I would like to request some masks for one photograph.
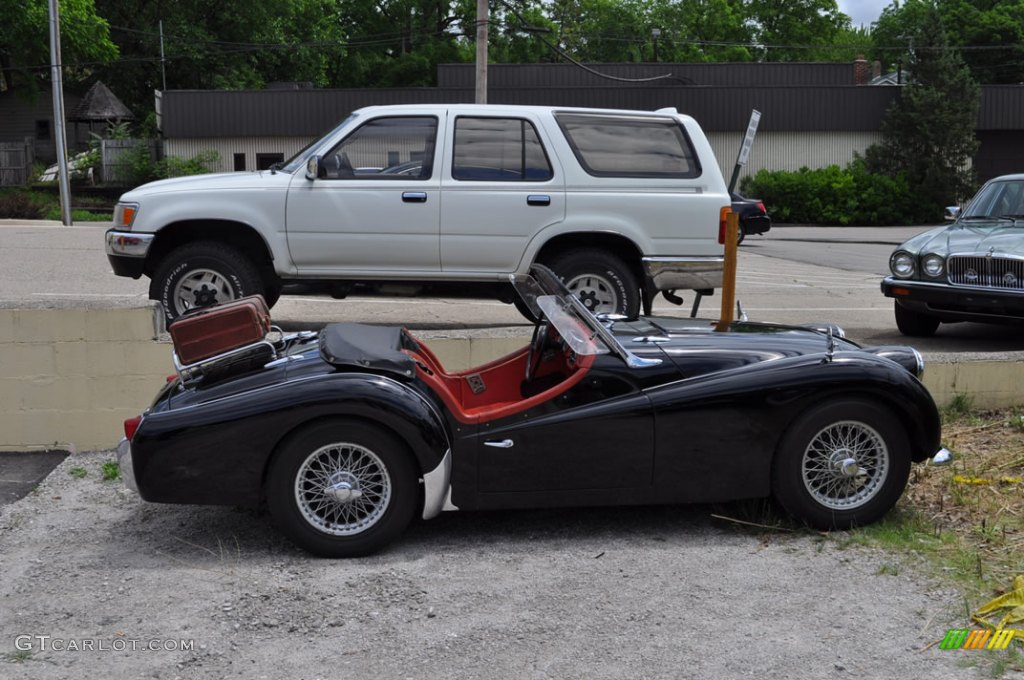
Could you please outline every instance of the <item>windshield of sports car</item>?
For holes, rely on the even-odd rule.
[[[986,185],[981,189],[961,216],[960,220],[999,219],[1019,219],[1024,218],[1024,180],[1007,180],[992,182]]]
[[[526,308],[537,319],[549,321],[572,350],[578,354],[590,354],[611,352],[619,357],[631,367],[637,368],[661,363],[659,359],[640,359],[627,350],[615,337],[611,330],[598,320],[577,297],[572,294],[552,271],[544,266],[535,264],[531,268],[531,275],[510,275],[509,279]]]

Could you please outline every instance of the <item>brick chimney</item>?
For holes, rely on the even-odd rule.
[[[870,80],[870,67],[868,62],[863,54],[858,54],[853,63],[854,71],[854,85],[866,85]]]

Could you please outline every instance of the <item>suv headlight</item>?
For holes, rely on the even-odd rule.
[[[916,262],[914,256],[904,251],[898,251],[891,256],[890,261],[890,268],[894,275],[900,278],[910,278],[915,274],[916,268]]]
[[[944,259],[942,256],[935,254],[929,254],[922,259],[922,269],[925,274],[930,277],[935,278],[942,276],[945,269]]]
[[[113,218],[113,222],[114,228],[126,230],[130,231],[139,207],[138,204],[124,203],[118,203],[115,207]]]

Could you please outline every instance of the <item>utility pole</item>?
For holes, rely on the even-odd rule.
[[[162,91],[166,91],[165,55],[164,50],[164,36],[162,19],[159,19],[159,26],[160,48],[160,56],[162,80]]]
[[[476,79],[475,102],[481,104],[487,104],[487,88],[488,47],[489,9],[488,0],[477,0],[476,62]]]
[[[70,190],[68,172],[64,104],[63,99],[59,20],[57,0],[49,0],[49,16],[51,63],[51,72],[55,141],[58,163],[58,171],[62,224],[66,226],[72,226],[70,203]]]
[[[652,28],[651,31],[653,46],[653,60],[656,64],[659,60],[658,49],[658,40],[661,34],[661,28]]]

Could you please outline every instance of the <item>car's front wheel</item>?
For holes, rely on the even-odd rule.
[[[168,320],[173,320],[191,309],[229,301],[245,296],[265,293],[262,281],[254,264],[239,250],[221,243],[209,241],[191,243],[178,247],[166,255],[153,275],[153,288],[151,296],[162,304]]]
[[[267,505],[273,519],[284,535],[301,548],[322,557],[357,557],[377,551],[395,539],[405,528],[414,514],[417,496],[417,476],[410,453],[400,441],[385,431],[360,421],[334,420],[311,424],[288,439],[270,464],[265,489]]]
[[[851,398],[827,401],[804,414],[785,432],[773,462],[772,477],[773,496],[795,518],[817,529],[846,529],[876,521],[893,507],[906,487],[911,462],[908,437],[899,422],[881,405],[865,399]]]
[[[636,277],[627,264],[618,257],[599,249],[585,248],[579,250],[567,251],[552,259],[548,265],[563,281],[570,292],[576,295],[590,311],[596,314],[604,312],[622,314],[630,318],[638,317],[640,306],[640,292]]]
[[[913,337],[928,337],[933,336],[940,324],[939,319],[905,308],[897,299],[894,303],[894,313],[897,326],[902,334]]]

